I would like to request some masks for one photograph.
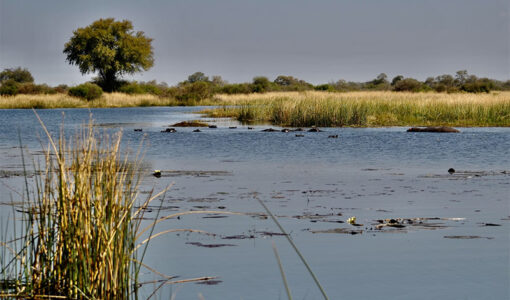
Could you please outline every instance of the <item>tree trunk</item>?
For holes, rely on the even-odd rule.
[[[115,91],[117,87],[117,83],[116,74],[114,71],[108,71],[104,73],[102,71],[100,75],[102,81],[101,84],[102,89],[106,92],[111,92]]]

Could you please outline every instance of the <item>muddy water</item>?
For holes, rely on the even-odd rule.
[[[207,284],[188,283],[164,286],[158,293],[159,298],[197,299],[200,293],[207,299],[275,299],[286,297],[272,248],[273,241],[279,252],[293,295],[297,299],[321,299],[321,295],[288,243],[271,220],[266,217],[257,199],[264,201],[276,215],[309,262],[331,299],[355,298],[360,299],[509,299],[510,207],[510,128],[461,128],[461,134],[406,133],[404,128],[350,129],[326,129],[322,132],[281,133],[260,131],[270,126],[255,126],[251,129],[228,120],[210,120],[218,129],[201,128],[201,132],[192,132],[195,128],[177,128],[177,133],[162,133],[166,126],[183,120],[198,119],[188,108],[135,108],[131,109],[92,109],[95,121],[106,131],[124,130],[125,147],[136,148],[143,135],[146,141],[146,169],[161,169],[162,177],[145,176],[143,190],[160,189],[170,183],[175,183],[161,203],[161,215],[190,210],[209,210],[239,212],[243,215],[201,214],[183,216],[160,223],[155,231],[170,229],[197,229],[208,233],[184,232],[165,235],[152,240],[145,262],[168,276],[180,276],[174,280],[202,277],[216,277]],[[1,202],[7,202],[21,183],[18,141],[18,127],[24,143],[36,159],[40,148],[38,138],[43,135],[32,112],[23,110],[0,111],[1,185]],[[65,111],[65,129],[72,132],[88,119],[89,110],[72,110],[40,110],[41,116],[51,131],[57,131]],[[159,280],[159,276],[147,271],[142,276],[144,281]],[[141,288],[146,296],[160,284],[155,282]],[[157,202],[145,215],[148,219],[156,217]],[[11,208],[3,205],[0,210],[3,220]],[[352,217],[357,219],[352,225],[346,221]],[[448,168],[454,168],[456,172],[449,175]]]

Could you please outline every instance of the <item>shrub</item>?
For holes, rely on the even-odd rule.
[[[492,90],[494,85],[493,84],[490,80],[486,79],[479,79],[473,82],[466,83],[461,86],[461,90],[466,92],[473,93],[488,93]]]
[[[268,91],[270,87],[271,83],[267,77],[262,76],[258,76],[253,78],[252,91],[252,92],[259,93],[263,93]]]
[[[155,84],[148,82],[150,83],[145,83],[141,84],[141,86],[145,93],[147,93],[155,95],[161,95],[163,92],[161,87]]]
[[[55,94],[56,90],[52,88],[45,84],[38,85],[33,83],[23,83],[19,85],[19,88],[18,93],[21,94]]]
[[[335,87],[333,85],[329,84],[320,84],[322,85],[318,85],[314,87],[315,90],[320,91],[327,91],[331,92],[335,91]]]
[[[122,87],[119,88],[119,92],[125,93],[128,94],[143,94],[144,92],[143,88],[137,83],[136,82],[132,82],[122,86]]]
[[[287,91],[300,91],[309,90],[313,89],[313,85],[303,80],[298,79],[292,76],[289,76],[279,75],[273,82],[279,89]]]
[[[69,95],[85,99],[90,101],[91,100],[99,98],[102,95],[103,91],[98,85],[91,83],[84,83],[69,89]]]
[[[120,87],[118,91],[123,93],[130,94],[147,94],[145,93],[156,95],[160,95],[163,93],[161,88],[155,83],[153,82],[149,82],[145,83],[143,82],[139,83],[135,81],[133,82],[124,84],[122,87]]]
[[[202,72],[196,72],[191,75],[189,75],[187,81],[188,83],[203,82],[208,82],[209,80],[209,78]]]
[[[10,80],[4,81],[0,87],[0,95],[6,95],[13,96],[18,94],[19,90],[19,83],[11,79]]]
[[[221,93],[230,94],[247,94],[251,93],[251,85],[247,83],[239,83],[235,84],[228,84],[221,88],[220,91]]]
[[[180,86],[176,95],[176,99],[183,101],[193,102],[194,101],[200,101],[211,97],[212,95],[209,83],[202,81],[192,83],[188,83]]]
[[[405,78],[401,75],[398,75],[396,76],[392,79],[391,86],[395,86],[397,83],[403,79]]]
[[[8,80],[12,80],[19,83],[25,83],[27,82],[32,83],[34,80],[31,74],[27,69],[22,69],[21,67],[17,67],[19,68],[5,69],[0,74],[0,82],[3,82]]]
[[[56,93],[67,93],[69,89],[69,87],[68,86],[64,84],[62,84],[58,85],[59,86],[53,88]]]
[[[401,91],[418,92],[422,90],[422,83],[415,79],[411,78],[406,78],[397,81],[394,86],[394,90],[397,91]]]

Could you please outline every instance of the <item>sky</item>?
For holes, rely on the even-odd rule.
[[[384,71],[390,79],[398,74],[423,80],[430,76],[453,73],[466,69],[470,74],[502,80],[510,80],[510,1],[506,0],[282,0],[156,0],[140,1],[134,0],[112,1],[0,0],[0,69],[22,66],[29,69],[38,83],[75,85],[89,80],[94,74],[82,75],[76,66],[69,65],[63,52],[64,45],[77,28],[87,26],[97,19],[110,17],[132,21],[135,31],[145,31],[146,36],[153,38],[155,65],[150,70],[124,79],[142,81],[155,80],[173,85],[186,79],[188,75],[200,71],[210,76],[219,75],[229,82],[249,82],[256,76],[266,76],[272,80],[279,75],[291,75],[315,84],[336,81],[340,79],[351,81],[369,81]]]

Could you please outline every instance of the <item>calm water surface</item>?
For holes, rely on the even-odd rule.
[[[148,175],[144,179],[143,190],[160,189],[171,183],[175,184],[163,200],[163,215],[179,211],[212,209],[257,214],[264,212],[254,197],[264,200],[280,220],[311,265],[331,299],[506,299],[510,298],[509,283],[510,176],[504,173],[510,171],[510,128],[461,128],[461,134],[406,133],[404,128],[377,128],[373,129],[327,128],[321,133],[303,133],[304,137],[296,137],[294,133],[268,133],[260,131],[271,126],[254,126],[253,131],[231,120],[208,120],[218,125],[218,129],[205,128],[199,133],[192,132],[193,128],[177,128],[178,133],[160,133],[169,124],[201,117],[191,112],[202,108],[127,108],[123,109],[92,109],[38,110],[39,114],[51,132],[57,133],[64,118],[64,130],[72,135],[92,114],[96,124],[107,132],[123,131],[125,148],[136,150],[143,136],[147,170],[161,169],[164,176],[158,179]],[[211,232],[217,236],[194,234],[170,234],[153,240],[145,262],[163,273],[184,279],[205,276],[218,276],[216,285],[188,284],[164,286],[157,298],[198,299],[200,293],[206,299],[282,299],[286,297],[271,243],[278,247],[294,299],[321,299],[321,295],[284,237],[267,235],[279,231],[271,220],[253,216],[229,216],[193,215],[160,223],[156,231],[174,228],[193,228]],[[31,110],[0,110],[0,168],[9,171],[21,169],[18,134],[35,159],[40,157],[40,142],[47,143],[37,119]],[[377,220],[391,218],[439,218],[423,220],[423,224],[408,224],[403,228],[385,228],[376,231]],[[1,178],[0,192],[1,202],[9,201],[20,184],[20,177]],[[362,226],[356,227],[343,222],[353,215]],[[148,271],[142,276],[145,281],[162,279]],[[143,287],[142,295],[148,295],[158,284],[150,284]],[[10,206],[0,206],[2,220],[6,219]],[[470,173],[449,175],[447,171],[450,167]],[[358,234],[338,233],[341,228]],[[134,128],[142,128],[144,132],[133,132]],[[156,217],[155,212],[148,212],[147,216]],[[327,137],[338,134],[337,139]]]

